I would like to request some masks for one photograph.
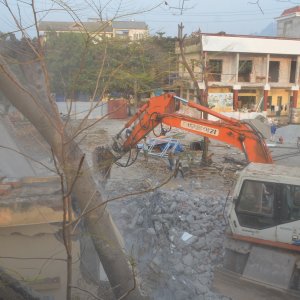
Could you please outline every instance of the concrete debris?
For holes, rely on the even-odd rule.
[[[195,189],[187,191],[186,187],[182,186],[182,190],[177,188],[171,189],[164,189],[151,194],[121,202],[122,210],[126,208],[127,214],[132,216],[130,220],[135,219],[135,228],[131,227],[133,221],[118,227],[123,229],[128,249],[133,249],[133,255],[137,261],[144,283],[143,289],[150,295],[150,299],[159,299],[163,300],[172,299],[184,300],[189,299],[227,299],[210,291],[214,267],[221,265],[224,250],[223,246],[224,232],[226,224],[223,215],[223,204],[227,195],[212,189],[200,190]],[[114,202],[110,208],[114,212]],[[120,211],[120,202],[116,208]],[[126,228],[130,227],[130,233]]]
[[[184,232],[181,237],[181,239],[185,242],[186,242],[192,238],[193,238],[193,235],[189,234],[188,232]]]

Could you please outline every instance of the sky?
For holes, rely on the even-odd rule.
[[[248,34],[259,33],[272,22],[274,22],[274,18],[280,16],[284,9],[290,8],[300,4],[300,0],[197,0],[104,0],[57,0],[53,1],[49,0],[35,0],[34,2],[36,9],[40,12],[36,15],[39,20],[52,21],[72,21],[75,17],[85,22],[88,18],[99,17],[100,14],[103,19],[110,19],[116,17],[121,20],[126,20],[145,21],[149,27],[150,32],[153,36],[156,32],[164,32],[166,36],[177,36],[178,25],[182,22],[184,26],[184,33],[188,35],[199,29],[203,32],[215,33],[223,31],[229,34]],[[35,35],[33,24],[33,16],[31,6],[27,4],[24,0],[7,0],[9,7],[14,13],[17,18],[22,21],[23,26],[28,27],[30,35]],[[0,31],[4,32],[17,30],[9,11],[0,1]],[[29,3],[34,0],[26,0]]]

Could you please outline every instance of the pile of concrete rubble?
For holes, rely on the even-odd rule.
[[[214,267],[222,264],[224,234],[226,223],[224,216],[224,207],[227,195],[221,185],[218,190],[197,181],[191,181],[186,188],[179,184],[173,188],[166,187],[157,191],[111,205],[112,214],[123,234],[127,244],[127,249],[132,249],[132,256],[136,259],[142,281],[142,287],[151,298],[165,300],[170,299],[204,299],[209,300],[228,299],[212,292],[210,288],[212,282]]]

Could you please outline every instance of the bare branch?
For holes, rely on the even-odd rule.
[[[254,2],[249,2],[247,3],[252,4],[257,5],[257,6],[260,10],[263,15],[264,13],[264,12],[261,6],[260,5],[260,0],[258,0]]]
[[[1,259],[5,259],[22,260],[48,260],[59,261],[66,262],[66,259],[57,258],[47,257],[23,257],[7,256],[0,256]]]
[[[136,289],[136,279],[135,266],[135,262],[133,258],[131,256],[130,261],[130,263],[132,270],[133,283],[133,287],[125,293],[121,297],[120,296],[118,300],[121,300],[126,298],[130,293]]]
[[[42,162],[36,160],[30,156],[29,156],[24,153],[10,147],[5,146],[1,145],[0,144],[0,148],[6,149],[17,153],[18,154],[42,166],[51,172],[57,174],[56,170],[50,168],[46,165],[44,163],[40,163]]]
[[[140,191],[133,192],[131,193],[125,194],[111,198],[92,208],[82,213],[81,214],[77,219],[72,222],[73,224],[78,222],[84,216],[101,207],[101,206],[105,206],[109,203],[114,201],[123,199],[131,196],[135,196],[147,193],[152,192],[167,184],[175,175],[178,171],[178,166],[177,166],[173,173],[165,180],[160,183],[160,184],[155,186],[151,186],[150,188]]]
[[[93,297],[94,299],[99,300],[104,300],[104,298],[101,298],[95,295],[89,291],[85,289],[75,286],[71,285],[70,287],[73,289],[76,289],[86,293]]]

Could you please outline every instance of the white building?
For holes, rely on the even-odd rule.
[[[271,116],[275,114],[280,108],[280,113],[288,115],[290,108],[300,106],[298,93],[300,80],[299,76],[300,70],[300,40],[274,37],[230,35],[221,33],[219,34],[202,34],[202,40],[208,83],[209,100],[213,101],[212,105],[219,111],[228,111],[244,109],[255,110],[257,109],[265,111]],[[186,40],[185,47],[185,56],[195,74],[200,88],[204,89],[204,83],[203,78],[204,73],[201,62],[199,37],[194,37]],[[179,81],[181,97],[193,100],[195,96],[193,84],[187,71],[180,62],[179,64]],[[179,47],[175,50],[179,55]],[[182,57],[178,55],[179,63]]]
[[[276,18],[277,24],[277,36],[282,37],[296,38],[300,38],[300,6],[296,6],[294,7],[283,11],[283,12],[280,17]]]

